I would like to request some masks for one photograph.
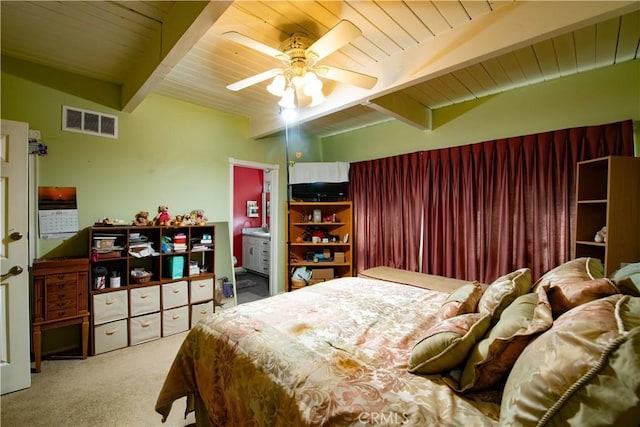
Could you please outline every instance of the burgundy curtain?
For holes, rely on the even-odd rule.
[[[531,267],[534,279],[549,269],[570,259],[575,216],[574,211],[576,165],[579,161],[610,155],[633,155],[633,130],[632,121],[562,130],[441,149],[352,164],[350,171],[350,190],[354,203],[356,272],[379,264],[418,271],[415,260],[419,258],[421,219],[425,220],[422,234],[423,250],[420,266],[422,272],[489,283],[499,276],[521,267]]]
[[[420,153],[412,153],[355,164],[355,174],[350,167],[350,186],[349,191],[352,196],[354,208],[354,226],[356,259],[360,264],[356,271],[360,271],[367,266],[383,265],[417,271],[419,263],[420,224],[419,220],[422,208],[420,197],[422,185],[420,170]]]

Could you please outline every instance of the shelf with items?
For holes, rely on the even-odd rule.
[[[324,280],[334,277],[348,277],[352,275],[352,204],[349,200],[339,202],[289,202],[289,210],[287,232],[287,249],[286,266],[290,278],[297,268],[302,267],[310,268],[318,276]],[[288,289],[292,289],[290,280]]]
[[[90,287],[92,354],[101,353],[163,337],[189,329],[204,315],[214,311],[215,273],[214,225],[193,225],[179,227],[157,226],[91,227],[89,237],[91,258]],[[110,276],[119,277],[119,281],[111,283]]]
[[[608,156],[578,163],[576,190],[576,215],[573,257],[591,257],[600,259],[605,267],[607,277],[620,268],[622,263],[635,262],[640,258],[640,226],[637,221],[630,219],[640,217],[640,158],[621,156]]]

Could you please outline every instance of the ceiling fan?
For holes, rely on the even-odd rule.
[[[274,77],[273,81],[267,88],[272,94],[283,97],[279,103],[284,108],[295,108],[296,102],[300,105],[302,97],[310,97],[311,101],[306,103],[313,106],[325,100],[322,91],[322,82],[318,77],[345,83],[367,89],[371,89],[377,82],[377,78],[372,76],[349,70],[326,65],[318,65],[319,61],[341,48],[361,35],[360,29],[348,20],[341,20],[324,35],[314,42],[305,33],[299,32],[293,33],[287,39],[283,41],[278,50],[237,32],[233,31],[223,33],[224,37],[237,43],[278,59],[283,63],[283,67],[269,70],[231,84],[226,87],[230,90],[237,91]]]

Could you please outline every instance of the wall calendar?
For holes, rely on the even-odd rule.
[[[78,221],[77,200],[75,187],[38,187],[38,216],[39,220],[38,225],[41,239],[65,239],[73,236],[79,230]]]

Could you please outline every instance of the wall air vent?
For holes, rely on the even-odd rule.
[[[62,123],[62,130],[81,133],[118,139],[118,117],[116,116],[67,106],[63,106]]]

